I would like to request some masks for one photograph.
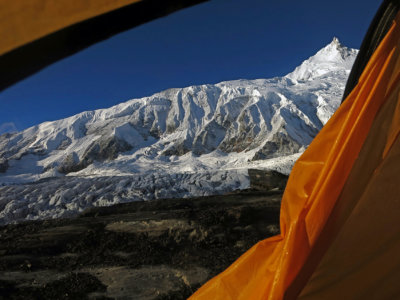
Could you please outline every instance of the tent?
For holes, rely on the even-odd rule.
[[[350,76],[345,93],[345,100],[294,166],[282,199],[280,220],[281,234],[259,242],[244,254],[226,270],[205,284],[189,299],[372,299],[400,299],[400,196],[400,179],[398,175],[400,163],[400,15],[399,11],[400,1],[384,1],[372,23],[363,42],[361,49]]]
[[[400,159],[400,105],[399,101],[400,89],[400,29],[399,0],[384,0],[364,40],[358,57],[349,78],[345,93],[345,101],[297,162],[292,171],[282,202],[280,235],[259,242],[244,254],[225,271],[208,282],[193,295],[191,299],[392,299],[400,298],[400,289],[397,284],[400,278],[400,228],[399,224],[400,208],[400,183],[396,176]],[[199,0],[35,0],[13,1],[0,0],[0,30],[2,38],[0,49],[0,91],[51,63],[122,31],[173,11],[203,1]]]

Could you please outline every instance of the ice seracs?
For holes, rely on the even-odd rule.
[[[144,98],[130,100],[107,109],[85,112],[65,119],[43,123],[20,132],[0,135],[0,184],[5,185],[0,191],[0,223],[15,220],[68,216],[94,205],[107,205],[140,199],[195,196],[226,192],[231,189],[244,188],[249,184],[247,173],[248,168],[267,168],[288,174],[295,160],[308,145],[338,107],[347,77],[357,52],[342,45],[335,37],[332,42],[305,61],[290,74],[270,79],[240,80],[171,89]],[[24,183],[52,179],[52,185]],[[122,185],[116,177],[123,177],[126,184]],[[105,193],[97,193],[98,188]]]

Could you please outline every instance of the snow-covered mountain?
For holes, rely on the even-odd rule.
[[[285,76],[296,82],[309,81],[330,73],[339,73],[345,70],[350,70],[354,62],[355,57],[359,51],[355,49],[350,49],[344,46],[339,42],[338,38],[334,37],[331,43],[319,51],[313,56],[306,60],[291,73]]]
[[[47,208],[46,217],[68,215],[91,205],[105,205],[138,199],[186,196],[223,192],[248,185],[247,168],[270,168],[288,174],[295,159],[308,145],[339,105],[346,80],[358,50],[343,47],[335,37],[331,43],[319,51],[286,76],[267,79],[227,81],[216,84],[170,89],[145,98],[131,100],[109,108],[85,112],[65,119],[43,123],[20,132],[0,135],[0,183],[7,186],[0,188],[0,218],[11,220],[23,218],[34,219],[43,216],[40,212]],[[71,196],[54,198],[63,189],[62,185],[52,183],[58,188],[44,187],[38,190],[39,184],[9,185],[16,182],[20,184],[55,177],[64,182],[91,177],[92,182],[112,176],[122,176],[130,182],[119,196],[102,201],[99,195],[87,201],[81,200],[86,189],[90,189],[90,184]],[[29,205],[37,210],[36,214],[29,209],[21,213]],[[113,180],[107,185],[116,187],[118,180]],[[166,177],[168,182],[159,185]],[[17,194],[16,189],[26,191]],[[43,202],[37,200],[40,195]],[[74,190],[73,186],[67,190]]]

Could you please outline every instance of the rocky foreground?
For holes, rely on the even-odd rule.
[[[226,268],[243,253],[258,241],[279,233],[279,208],[286,177],[276,173],[272,174],[255,170],[251,172],[253,189],[225,195],[186,199],[175,199],[135,202],[100,208],[92,208],[75,218],[25,222],[20,224],[4,226],[0,227],[0,299],[185,299],[206,281]]]

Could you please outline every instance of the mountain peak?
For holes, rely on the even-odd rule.
[[[238,80],[212,84],[171,89],[143,98],[130,100],[109,108],[83,113],[64,119],[40,124],[17,133],[0,135],[0,225],[24,220],[74,216],[89,207],[111,205],[130,201],[201,196],[229,192],[250,187],[249,169],[268,169],[289,174],[292,165],[340,104],[341,97],[350,67],[356,52],[343,46],[336,39],[305,62],[286,78],[277,77],[269,79]],[[52,178],[51,184],[40,179]]]
[[[359,50],[349,48],[342,45],[337,37],[334,37],[330,43],[321,49],[313,56],[306,60],[292,72],[285,76],[295,82],[312,80],[318,77],[326,74],[330,72],[349,72]]]
[[[333,37],[333,39],[331,43],[329,44],[332,45],[336,45],[337,47],[341,46],[339,39],[337,37]]]
[[[344,52],[342,51],[347,52],[345,51],[349,49],[345,46],[343,46],[337,37],[333,37],[332,41],[322,49],[330,49],[331,51]]]
[[[337,37],[334,37],[331,42],[319,51],[313,56],[321,60],[335,61],[339,61],[344,60],[350,55],[353,54],[351,50],[355,50],[342,45]]]

